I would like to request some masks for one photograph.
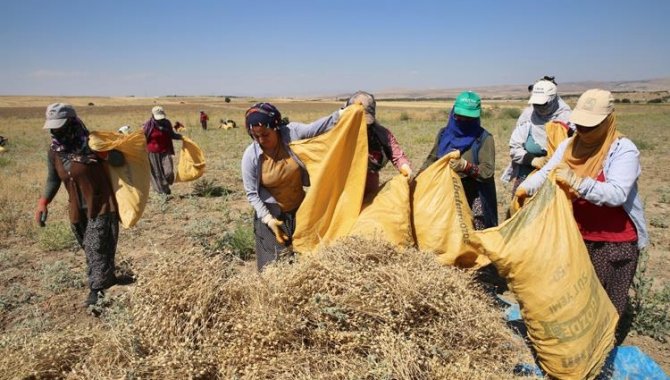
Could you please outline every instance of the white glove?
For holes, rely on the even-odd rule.
[[[262,220],[271,230],[275,236],[276,240],[279,244],[285,244],[286,240],[288,240],[288,237],[281,228],[283,222],[275,218],[271,214],[267,214]]]
[[[449,161],[449,165],[454,171],[459,173],[465,171],[467,167],[468,163],[465,159],[461,158],[457,158],[459,159],[453,159]]]
[[[399,168],[400,173],[409,178],[412,176],[413,172],[411,168],[408,164],[404,163],[406,164],[401,165],[400,170]]]

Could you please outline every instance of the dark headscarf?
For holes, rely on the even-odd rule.
[[[71,161],[83,163],[87,164],[97,162],[97,157],[93,151],[88,147],[88,140],[89,132],[83,122],[77,117],[72,117],[60,128],[50,130],[52,139],[51,146],[51,150],[68,159]]]
[[[481,135],[484,130],[481,126],[480,117],[470,121],[455,120],[453,107],[446,127],[442,132],[439,138],[437,153],[437,157],[440,158],[454,150],[459,150],[461,154],[469,149],[477,138]]]
[[[263,126],[272,129],[278,129],[281,124],[282,126],[282,116],[278,109],[270,103],[256,103],[246,111],[245,118],[245,123],[248,131],[255,126]]]

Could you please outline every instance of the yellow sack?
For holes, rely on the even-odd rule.
[[[381,238],[397,246],[411,247],[415,245],[411,227],[410,192],[408,181],[404,175],[399,174],[382,186],[369,204],[364,205],[362,210],[349,234],[373,238]]]
[[[127,135],[111,132],[96,132],[90,132],[89,139],[89,147],[95,151],[107,151],[115,149],[123,154],[125,162],[122,166],[115,167],[108,164],[110,178],[117,202],[120,221],[124,228],[129,228],[135,225],[142,215],[149,197],[150,183],[150,166],[146,149],[146,140],[144,134],[140,131]]]
[[[568,138],[568,130],[567,126],[560,122],[556,121],[551,121],[545,124],[545,128],[547,136],[547,156],[551,157],[560,143]],[[522,205],[514,194],[510,206],[510,214],[513,215],[519,210]],[[537,169],[528,174],[531,175],[537,171]]]
[[[474,230],[471,211],[466,198],[460,178],[448,165],[450,159],[458,159],[461,154],[457,151],[449,153],[431,165],[416,177],[416,186],[413,196],[413,220],[417,244],[419,249],[436,254],[438,262],[444,265],[454,265],[467,268],[484,266],[490,262],[486,257],[479,254],[481,249],[477,236],[473,235]]]
[[[326,243],[340,237],[348,235],[361,210],[368,162],[367,141],[367,126],[365,122],[363,107],[359,105],[351,105],[341,116],[337,124],[329,131],[313,138],[290,142],[291,149],[305,165],[310,176],[311,186],[296,214],[296,230],[293,237],[293,247],[297,252],[306,253],[313,251],[322,243]]]
[[[614,332],[618,319],[618,315],[596,275],[572,212],[572,206],[565,193],[556,186],[552,179],[546,182],[533,199],[515,215],[498,227],[474,232],[482,243],[486,253],[507,281],[519,302],[530,340],[537,352],[539,364],[551,377],[575,379],[595,378],[614,343]]]
[[[182,147],[175,176],[175,182],[186,182],[195,180],[199,178],[204,174],[205,166],[205,160],[203,151],[191,140],[188,137],[182,136]]]

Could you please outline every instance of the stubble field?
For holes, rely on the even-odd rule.
[[[243,127],[243,113],[255,100],[233,98],[229,104],[222,98],[82,98],[0,97],[0,135],[8,137],[7,152],[0,153],[0,336],[0,352],[6,353],[20,342],[29,346],[52,332],[67,330],[74,334],[109,330],[109,322],[123,319],[128,303],[138,299],[159,304],[167,300],[138,297],[137,292],[147,292],[141,279],[162,270],[165,262],[174,262],[175,258],[235,256],[236,263],[232,270],[252,273],[254,269],[251,210],[244,195],[240,173],[240,158],[250,140],[243,128],[228,130],[218,129],[219,119],[231,119]],[[42,129],[45,105],[58,101],[72,103],[89,130],[113,131],[126,124],[137,130],[150,115],[151,106],[163,105],[170,120],[182,122],[187,128],[186,132],[205,152],[207,163],[206,175],[197,182],[174,184],[172,200],[152,194],[144,216],[133,229],[121,230],[116,261],[119,271],[135,276],[139,281],[134,285],[112,287],[108,293],[106,304],[94,313],[79,306],[87,293],[83,252],[77,248],[69,230],[66,210],[67,194],[62,188],[50,206],[47,228],[38,228],[33,221],[33,213],[43,188],[46,175],[46,153],[49,143],[49,134]],[[670,211],[670,104],[617,104],[619,130],[634,141],[641,152],[642,174],[639,183],[651,239],[643,281],[657,293],[669,289]],[[393,131],[415,168],[419,168],[433,144],[436,132],[446,121],[451,104],[447,102],[401,102],[383,101],[378,103],[377,115],[381,123]],[[513,101],[484,102],[483,126],[493,134],[496,144],[496,179],[509,162],[507,143],[523,102]],[[271,101],[292,121],[310,122],[339,108],[342,103],[333,101],[298,101],[278,99]],[[638,345],[670,373],[670,350],[666,315],[665,330],[655,339],[633,331],[624,344]],[[497,179],[499,215],[503,217],[510,197],[508,188]],[[205,110],[210,116],[210,130],[202,131],[198,122],[198,110]],[[391,178],[396,172],[389,164],[382,174],[382,180]],[[667,306],[670,294],[656,299]],[[0,378],[5,372],[0,364]]]

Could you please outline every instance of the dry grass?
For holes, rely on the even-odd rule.
[[[468,274],[437,265],[431,256],[412,250],[398,251],[383,243],[352,238],[344,240],[312,257],[303,258],[296,265],[278,264],[262,274],[240,270],[219,260],[189,255],[173,255],[152,271],[145,274],[128,301],[128,312],[115,315],[113,307],[107,314],[108,330],[50,332],[26,341],[6,337],[0,349],[0,370],[10,378],[39,377],[95,378],[105,374],[111,377],[151,378],[330,379],[429,379],[440,378],[463,379],[511,378],[514,364],[531,360],[527,347],[505,327],[502,312],[494,307]]]

